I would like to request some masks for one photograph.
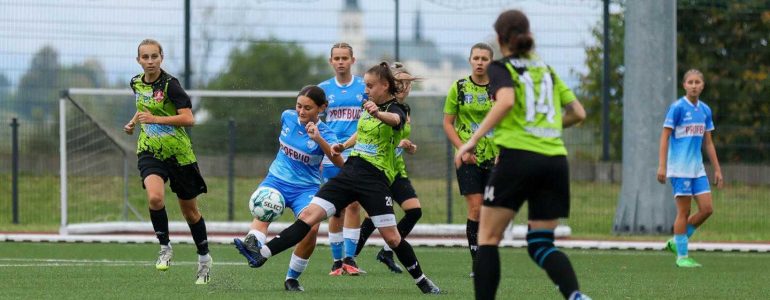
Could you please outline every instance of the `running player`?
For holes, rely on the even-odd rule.
[[[407,120],[401,136],[398,148],[396,148],[396,166],[397,174],[390,188],[394,199],[404,211],[404,215],[397,225],[397,228],[403,239],[406,238],[422,215],[420,203],[413,186],[407,175],[403,154],[405,152],[413,154],[417,151],[417,145],[408,140],[411,129],[411,116],[409,107],[405,102],[411,90],[412,82],[420,79],[411,75],[405,67],[401,63],[395,62],[391,70],[394,75],[399,91],[395,96],[397,101],[406,107],[406,116]],[[386,244],[376,255],[376,259],[386,265],[390,271],[397,273],[402,273],[401,267],[394,261],[392,249]],[[360,253],[367,240],[375,228],[372,219],[367,216],[364,220],[361,226],[361,235],[356,248],[356,256]]]
[[[472,70],[471,75],[458,80],[451,86],[445,101],[443,127],[448,138],[455,148],[458,148],[469,139],[478,128],[481,122],[492,107],[493,103],[488,91],[489,78],[487,74],[487,69],[492,60],[493,54],[492,48],[486,43],[478,43],[472,46],[468,60]],[[465,153],[462,157],[462,164],[456,171],[457,179],[460,192],[466,198],[467,208],[466,235],[472,260],[475,264],[478,245],[478,235],[479,217],[484,189],[499,151],[491,138],[494,132],[490,131],[479,140],[474,152]]]
[[[570,200],[567,152],[561,137],[563,128],[570,127],[585,119],[585,111],[573,93],[550,67],[531,51],[534,45],[527,16],[519,10],[509,10],[500,14],[494,25],[504,58],[491,64],[488,70],[490,81],[489,93],[493,96],[495,103],[474,134],[457,151],[454,162],[459,166],[463,163],[463,156],[474,149],[480,140],[494,127],[494,141],[500,149],[499,158],[493,169],[485,189],[483,206],[480,213],[479,236],[479,246],[474,281],[476,299],[494,299],[500,279],[500,264],[498,247],[504,231],[523,203],[528,200],[529,218],[529,230],[526,236],[530,258],[546,271],[565,299],[589,299],[579,291],[577,278],[568,257],[554,246],[554,230],[560,219],[568,217]]]
[[[329,63],[334,69],[335,76],[319,84],[326,94],[328,101],[328,108],[326,114],[326,124],[336,135],[339,141],[346,141],[355,133],[357,124],[362,110],[361,106],[364,101],[364,86],[362,77],[352,75],[351,68],[355,61],[352,47],[346,43],[335,43],[331,49]],[[333,259],[333,264],[329,275],[338,276],[345,274],[358,275],[360,271],[354,259],[356,247],[360,234],[360,207],[358,202],[353,202],[346,208],[339,211],[329,219],[328,235]],[[326,157],[323,163],[323,177],[325,182],[337,175],[341,171]],[[351,150],[347,150],[342,153],[344,161],[348,158]]]
[[[138,166],[143,185],[147,193],[151,221],[161,249],[155,266],[157,270],[166,271],[170,266],[173,255],[169,237],[168,218],[165,208],[165,182],[170,181],[171,189],[177,196],[181,211],[190,229],[198,254],[198,264],[196,284],[208,284],[212,260],[209,252],[205,222],[198,209],[196,197],[207,192],[207,187],[201,175],[192,149],[191,142],[183,126],[193,126],[195,122],[192,112],[190,98],[182,88],[178,80],[162,69],[163,51],[159,42],[151,39],[144,39],[138,46],[137,60],[144,72],[131,78],[130,85],[135,95],[137,112],[124,127],[126,134],[132,134],[139,123],[139,135],[137,144]]]
[[[248,251],[250,264],[254,267],[260,267],[271,257],[298,243],[314,226],[355,200],[359,201],[361,205],[370,216],[386,242],[392,249],[415,281],[422,293],[439,294],[440,289],[425,276],[411,246],[398,232],[392,205],[392,195],[389,188],[396,174],[394,161],[397,139],[406,121],[406,115],[402,106],[394,98],[398,92],[395,80],[386,62],[371,68],[365,73],[364,80],[369,100],[364,103],[362,115],[357,127],[357,136],[355,147],[340,173],[322,186],[309,205],[300,215],[298,220],[266,244],[244,244]],[[342,152],[344,146],[350,146],[347,142],[333,146],[336,152]]]
[[[329,127],[319,120],[319,113],[325,109],[327,104],[327,98],[323,90],[316,86],[306,86],[299,92],[295,109],[284,111],[281,116],[281,133],[279,137],[279,151],[269,169],[268,174],[257,189],[273,189],[284,197],[286,207],[291,208],[296,218],[309,204],[312,198],[318,190],[321,182],[320,165],[323,157],[329,157],[335,165],[343,166],[342,156],[332,156],[331,144],[336,143],[336,137]],[[308,260],[314,251],[319,224],[315,224],[304,238],[297,245],[291,258],[284,285],[287,291],[305,291],[299,283],[298,279],[308,264]],[[254,244],[256,240],[261,244],[266,243],[266,236],[270,222],[264,222],[254,218],[244,242]],[[245,255],[245,247],[237,242],[238,249]]]
[[[714,129],[711,108],[699,99],[705,85],[703,73],[693,68],[685,73],[683,80],[683,85],[686,95],[671,104],[667,113],[660,138],[659,157],[659,166],[657,172],[657,179],[660,183],[665,184],[666,178],[670,178],[677,208],[677,214],[674,224],[674,238],[667,241],[666,248],[677,255],[676,266],[685,268],[702,267],[695,260],[688,256],[688,240],[699,226],[705,222],[713,212],[712,201],[708,178],[704,167],[701,149],[705,151],[714,168],[714,179],[719,189],[723,186],[723,179],[720,166],[715,149],[711,133]],[[698,207],[698,213],[690,215],[692,197],[696,200]]]

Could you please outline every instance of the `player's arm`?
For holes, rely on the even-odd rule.
[[[398,147],[404,149],[407,153],[411,154],[415,154],[417,150],[417,145],[408,139],[402,139],[399,143]]]
[[[562,127],[567,128],[580,123],[586,118],[586,113],[581,103],[576,99],[563,107],[565,112],[562,118]]]
[[[456,120],[457,116],[455,115],[445,113],[443,120],[443,128],[446,135],[449,140],[455,148],[461,147],[463,143],[455,129],[454,124]]]
[[[123,129],[126,134],[132,135],[137,121],[138,111],[137,111],[131,119],[124,127]]]
[[[342,157],[338,155],[334,155],[332,147],[323,137],[318,130],[316,126],[312,121],[306,125],[306,129],[312,139],[317,143],[324,153],[331,161],[334,165],[341,168],[344,164],[344,161]]]
[[[711,131],[706,131],[704,135],[704,142],[702,146],[708,157],[714,169],[714,179],[716,184],[718,188],[723,188],[723,179],[720,165],[717,156],[711,133]]]
[[[512,109],[515,99],[514,89],[511,87],[502,87],[496,91],[495,96],[496,101],[480,125],[478,129],[465,144],[460,147],[457,152],[455,158],[455,163],[458,168],[462,163],[462,155],[474,149],[480,139],[500,122],[508,113]]]
[[[332,146],[333,154],[335,156],[337,156],[345,150],[352,147],[356,144],[357,132],[356,132],[347,140],[345,142],[336,144]]]
[[[159,124],[177,126],[193,126],[195,122],[192,112],[191,108],[181,108],[177,110],[177,115],[171,116],[157,116],[153,115],[148,111],[141,111],[137,113],[138,115],[136,119],[141,123],[150,124]]]
[[[672,132],[672,128],[664,127],[661,134],[660,138],[659,147],[659,164],[656,176],[658,181],[664,185],[666,181],[667,160],[670,136]]]
[[[375,103],[371,101],[367,101],[363,106],[364,110],[366,110],[369,114],[378,119],[389,126],[393,127],[401,125],[401,117],[399,114],[388,112],[379,111],[379,107]]]

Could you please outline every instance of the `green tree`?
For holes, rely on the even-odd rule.
[[[691,0],[678,2],[677,21],[677,66],[679,94],[685,93],[681,88],[681,77],[690,68],[700,69],[705,74],[706,88],[701,97],[712,109],[717,130],[714,134],[718,155],[722,161],[745,162],[767,161],[770,157],[770,146],[767,142],[770,138],[770,127],[761,121],[770,113],[770,102],[766,101],[766,87],[770,85],[768,74],[770,70],[770,5],[760,0],[738,1]],[[610,125],[611,159],[621,159],[622,142],[623,78],[624,21],[622,13],[610,15]],[[600,20],[592,30],[595,43],[586,48],[587,73],[579,74],[581,87],[578,91],[578,96],[584,104],[588,113],[586,124],[601,127],[601,107],[603,56],[603,25]],[[601,142],[601,131],[597,131],[596,140]]]
[[[610,130],[609,134],[610,140],[610,159],[619,160],[622,156],[622,121],[623,109],[622,105],[624,72],[623,63],[624,17],[623,13],[610,14],[610,80],[609,84],[610,98]],[[588,73],[579,75],[580,87],[577,91],[577,95],[587,111],[587,117],[585,124],[597,129],[595,138],[601,143],[602,111],[602,87],[604,53],[603,36],[603,25],[601,21],[590,31],[595,39],[595,44],[586,48],[586,58],[585,62],[588,67]]]
[[[770,69],[770,5],[767,1],[756,0],[746,1],[704,1],[680,1],[678,7],[678,47],[677,51],[679,79],[690,68],[700,69],[704,74],[706,85],[702,98],[712,108],[716,130],[714,134],[715,142],[721,160],[740,162],[757,162],[770,160],[770,128],[765,121],[766,117],[770,112],[770,103],[767,99],[767,88],[770,84],[768,73]]]
[[[221,90],[280,90],[299,91],[304,85],[317,84],[332,76],[331,70],[324,56],[312,56],[296,43],[289,43],[273,39],[251,43],[244,49],[235,49],[230,53],[228,65],[221,75],[207,86],[208,89]],[[242,152],[264,151],[269,152],[276,151],[274,142],[280,130],[280,115],[282,111],[293,108],[296,98],[262,98],[258,99],[236,98],[218,98],[201,100],[201,112],[208,116],[207,120],[194,129],[196,148],[203,152],[210,150],[222,154],[222,146],[225,141],[227,129],[227,120],[231,118],[237,123],[237,151]]]

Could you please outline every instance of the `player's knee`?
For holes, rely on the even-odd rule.
[[[196,209],[194,208],[182,208],[182,213],[185,219],[188,224],[194,224],[198,222],[200,220],[201,216],[200,212]]]
[[[420,207],[411,209],[405,211],[405,218],[409,218],[411,220],[418,221],[422,216],[422,212]]]
[[[164,207],[164,203],[163,194],[161,193],[148,193],[148,201],[150,208],[157,210]]]
[[[311,235],[316,236],[319,230],[320,224],[321,223],[318,223],[311,227],[311,229],[308,234],[309,235]]]
[[[387,237],[382,236],[388,246],[391,248],[397,248],[401,241],[401,237],[398,235],[391,235]]]
[[[706,217],[708,217],[712,215],[713,213],[713,206],[709,205],[705,205],[699,209],[699,212],[705,216]]]
[[[527,233],[528,253],[530,257],[538,266],[542,267],[545,258],[558,250],[554,244],[554,233],[550,230],[532,230]]]

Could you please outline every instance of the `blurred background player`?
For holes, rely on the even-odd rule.
[[[418,146],[409,140],[409,136],[411,131],[411,117],[410,108],[405,102],[411,90],[412,82],[420,79],[411,75],[405,67],[401,63],[397,62],[392,66],[391,71],[395,77],[399,92],[395,96],[396,100],[403,105],[406,111],[406,123],[401,133],[400,141],[396,151],[396,168],[397,174],[390,188],[393,195],[393,199],[404,211],[404,215],[397,225],[397,228],[402,238],[406,238],[422,215],[421,206],[413,186],[407,175],[403,154],[405,152],[412,154],[416,152]],[[402,273],[401,267],[395,262],[392,249],[386,244],[376,255],[376,259],[386,265],[390,271],[397,273]],[[356,256],[360,253],[370,235],[374,232],[375,227],[371,218],[367,216],[364,220],[361,226],[361,235],[357,245]]]
[[[714,169],[714,179],[719,189],[723,186],[723,179],[720,166],[715,149],[711,133],[714,129],[711,108],[699,99],[705,85],[703,74],[694,68],[685,73],[683,80],[683,87],[687,94],[670,105],[664,123],[660,139],[659,156],[659,165],[657,173],[657,180],[665,185],[666,178],[670,178],[677,207],[677,214],[674,224],[674,237],[667,242],[666,248],[677,255],[676,266],[689,268],[702,266],[688,255],[688,240],[699,226],[705,222],[713,212],[712,199],[708,178],[703,164],[702,151],[705,151]],[[694,196],[699,210],[696,214],[690,215],[691,201]]]
[[[305,237],[312,227],[329,217],[352,202],[357,200],[369,215],[385,241],[393,250],[414,280],[421,292],[427,294],[439,294],[440,290],[423,272],[412,247],[406,240],[402,239],[397,229],[390,188],[396,174],[395,165],[395,151],[400,133],[406,121],[406,113],[402,106],[394,98],[398,92],[394,78],[386,62],[369,69],[364,76],[364,80],[369,100],[364,103],[356,134],[355,147],[340,173],[322,186],[309,205],[294,223],[265,245],[254,245],[254,250],[248,249],[247,257],[252,265],[256,267],[262,266],[270,257],[283,251],[296,244]],[[350,147],[349,140],[344,143],[333,146],[335,152],[342,152],[344,146]]]
[[[492,107],[493,103],[488,91],[489,79],[487,71],[493,57],[493,50],[487,43],[477,43],[471,47],[468,61],[472,70],[471,75],[456,81],[451,87],[445,100],[443,126],[446,135],[456,149],[466,142],[478,129],[483,119]],[[466,225],[466,235],[472,260],[475,264],[478,244],[478,235],[479,217],[484,189],[499,151],[492,139],[493,131],[490,131],[479,140],[474,152],[469,152],[462,155],[462,163],[456,172],[460,193],[465,197],[468,211]]]
[[[500,262],[498,248],[503,232],[525,201],[528,201],[529,230],[526,236],[530,258],[546,271],[565,299],[589,299],[579,291],[577,278],[568,257],[554,245],[554,231],[560,218],[568,218],[570,199],[567,152],[561,137],[562,129],[577,124],[585,119],[585,111],[573,93],[552,69],[533,53],[534,42],[526,15],[518,10],[509,10],[500,14],[494,25],[504,58],[491,64],[488,71],[490,80],[489,91],[495,101],[494,105],[470,139],[456,152],[455,163],[460,167],[464,155],[476,147],[480,139],[494,127],[494,141],[500,149],[499,158],[493,169],[485,190],[483,205],[480,213],[479,236],[479,246],[474,281],[476,299],[494,299],[500,280]]]
[[[197,207],[196,196],[207,192],[207,187],[200,173],[192,147],[190,139],[182,126],[193,126],[195,122],[192,112],[190,98],[182,88],[178,80],[164,71],[161,67],[163,60],[162,46],[155,40],[145,39],[138,46],[137,60],[144,72],[132,78],[130,84],[135,95],[137,112],[124,127],[126,134],[133,134],[136,124],[140,125],[137,145],[138,165],[143,185],[147,193],[151,221],[161,247],[155,268],[164,272],[169,268],[173,253],[169,238],[168,219],[164,203],[165,182],[169,180],[171,189],[177,196],[181,211],[190,229],[198,254],[198,266],[196,284],[208,284],[212,260],[208,250],[207,233],[205,222]]]
[[[281,133],[279,137],[279,151],[269,169],[268,174],[257,189],[266,188],[271,188],[279,192],[284,197],[285,207],[292,208],[295,218],[309,205],[312,198],[318,190],[321,182],[320,165],[323,157],[329,157],[335,165],[343,166],[342,156],[332,156],[331,144],[336,143],[336,138],[333,132],[324,123],[319,120],[319,114],[326,108],[327,102],[325,93],[320,87],[310,85],[302,88],[297,98],[295,109],[284,111],[281,116]],[[315,224],[304,238],[297,245],[292,255],[287,272],[284,286],[287,291],[305,291],[299,283],[298,278],[306,268],[310,257],[314,251],[319,224]],[[270,223],[254,218],[250,226],[250,230],[242,243],[235,238],[236,246],[243,254],[248,245],[264,244]]]
[[[346,43],[342,42],[333,45],[330,53],[329,64],[334,68],[335,76],[317,85],[327,94],[328,104],[325,120],[328,127],[333,131],[340,142],[348,140],[356,131],[356,127],[362,110],[361,106],[364,101],[364,86],[362,77],[352,75],[351,67],[355,62],[352,46]],[[345,209],[340,210],[333,216],[329,218],[328,237],[334,262],[329,275],[336,276],[344,274],[356,275],[360,272],[354,258],[356,247],[360,234],[360,207],[358,202],[353,202]],[[323,163],[322,175],[325,183],[341,171],[326,157]],[[351,150],[346,150],[341,154],[345,161],[348,157]]]

